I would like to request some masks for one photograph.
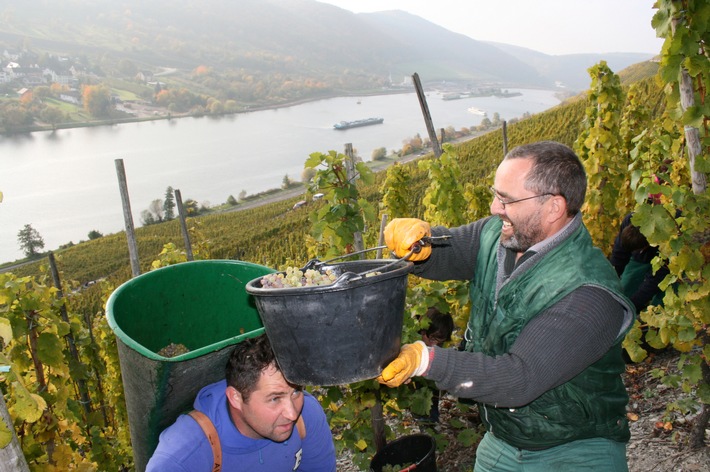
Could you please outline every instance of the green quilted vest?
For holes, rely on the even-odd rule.
[[[590,235],[583,225],[529,269],[505,282],[496,296],[497,253],[502,222],[498,219],[492,219],[483,230],[474,279],[471,283],[470,294],[472,305],[469,327],[467,350],[493,356],[507,353],[523,328],[531,319],[582,285],[593,285],[606,289],[631,310],[633,306],[621,293],[619,278],[601,251],[593,247]],[[493,405],[479,404],[481,416],[489,432],[510,444],[521,449],[537,449],[551,447],[575,440],[599,437],[625,442],[630,436],[625,410],[628,399],[620,374],[626,369],[621,354],[622,335],[616,344],[597,362],[566,383],[546,392],[530,404],[516,408],[498,408]]]

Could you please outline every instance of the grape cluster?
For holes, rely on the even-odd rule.
[[[182,344],[171,343],[164,347],[156,353],[163,357],[169,358],[177,356],[189,352],[188,348]]]
[[[336,280],[337,276],[332,270],[328,269],[323,273],[312,269],[308,269],[304,272],[297,268],[293,267],[287,267],[285,272],[269,274],[261,278],[261,284],[262,288],[287,288],[298,287],[319,286],[332,284]]]

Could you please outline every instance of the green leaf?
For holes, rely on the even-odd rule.
[[[313,152],[315,153],[310,154],[310,156],[305,162],[304,167],[307,168],[314,168],[321,164],[321,161],[322,163],[324,157],[322,153],[318,152]]]
[[[700,385],[699,385],[697,389],[697,394],[699,401],[705,404],[710,404],[710,385],[709,385],[705,383]]]
[[[59,338],[54,333],[41,333],[38,337],[37,343],[38,349],[38,357],[45,365],[59,367],[65,365],[66,362],[63,353],[63,345]]]
[[[467,429],[460,432],[457,436],[457,441],[458,441],[465,446],[469,447],[474,445],[480,438],[480,434],[473,429]]]
[[[651,206],[649,217],[641,217],[634,220],[641,230],[644,235],[653,235],[655,240],[670,240],[676,229],[675,219],[660,205]]]
[[[690,364],[684,366],[682,371],[684,376],[694,384],[698,383],[702,378],[702,370],[700,365],[694,364]]]
[[[689,328],[683,328],[678,331],[678,337],[679,341],[684,342],[689,342],[693,341],[696,337],[696,331],[691,327]]]
[[[430,411],[433,393],[429,388],[424,387],[418,389],[413,393],[410,394],[411,405],[411,409],[415,414],[424,415],[428,414]]]
[[[687,108],[684,113],[682,119],[682,123],[686,126],[690,126],[695,128],[699,128],[703,125],[703,121],[705,117],[704,108],[701,106],[694,105]]]

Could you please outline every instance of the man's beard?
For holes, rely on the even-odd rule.
[[[501,238],[501,245],[505,248],[517,252],[522,253],[526,251],[531,247],[544,239],[544,234],[543,232],[539,213],[535,213],[528,218],[517,223],[513,223],[513,235],[508,238]]]

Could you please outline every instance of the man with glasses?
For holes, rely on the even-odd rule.
[[[378,381],[393,388],[418,375],[435,381],[438,387],[456,396],[475,400],[487,431],[476,452],[475,471],[628,471],[625,449],[630,436],[625,409],[628,399],[621,376],[625,368],[620,344],[635,318],[633,304],[622,294],[619,279],[602,252],[593,245],[580,213],[586,193],[586,175],[582,163],[570,148],[557,142],[541,142],[517,147],[507,154],[495,174],[490,217],[456,228],[434,227],[416,218],[395,219],[384,229],[387,246],[401,258],[425,236],[449,236],[434,247],[426,246],[409,258],[415,261],[414,274],[433,280],[470,280],[471,313],[465,335],[465,352],[427,346],[420,342],[403,345],[399,356],[382,371]]]

